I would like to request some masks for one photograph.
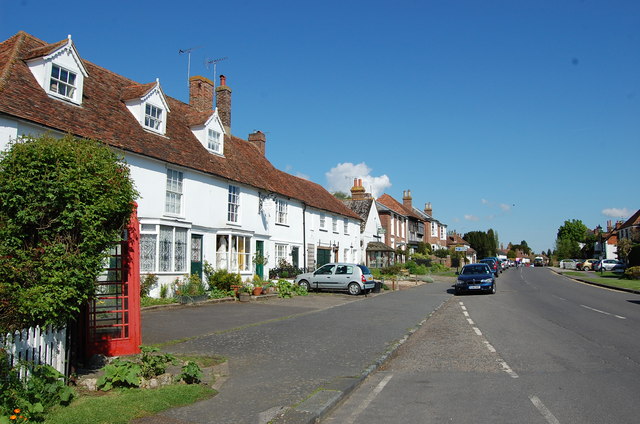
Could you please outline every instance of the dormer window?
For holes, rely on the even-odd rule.
[[[208,129],[207,144],[208,149],[216,153],[221,153],[221,133],[213,129]]]
[[[84,80],[89,76],[87,71],[75,48],[70,36],[65,40],[56,43],[42,46],[32,50],[26,62],[34,78],[46,93],[52,98],[78,105],[82,105]]]
[[[49,88],[52,93],[55,93],[73,100],[75,94],[76,88],[75,84],[76,80],[76,73],[70,71],[54,64],[53,63],[51,71],[51,76]]]
[[[162,109],[153,105],[147,103],[145,107],[145,116],[144,125],[152,130],[157,131],[160,129],[162,121]]]

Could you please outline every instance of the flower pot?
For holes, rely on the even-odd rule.
[[[253,290],[253,295],[256,296],[261,295],[263,291],[262,287],[255,287]]]
[[[242,302],[249,302],[251,298],[251,293],[241,292],[239,294],[239,301]]]

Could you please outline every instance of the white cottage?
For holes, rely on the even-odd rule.
[[[5,149],[10,142],[26,135],[38,135],[48,132],[59,135],[70,133],[78,137],[100,140],[123,153],[140,195],[138,211],[141,233],[141,274],[157,274],[161,283],[168,283],[177,277],[190,273],[202,273],[203,262],[241,274],[243,279],[250,278],[257,272],[264,275],[281,261],[303,268],[312,268],[333,260],[360,261],[360,217],[319,185],[277,170],[265,157],[266,137],[259,131],[249,135],[247,141],[231,134],[231,92],[223,75],[217,88],[209,79],[198,76],[190,78],[190,100],[188,105],[165,94],[159,80],[142,84],[113,73],[81,58],[71,38],[50,44],[21,31],[0,44],[0,148]],[[268,259],[266,266],[255,265],[253,258],[260,254]],[[213,107],[214,91],[217,98],[217,108]]]

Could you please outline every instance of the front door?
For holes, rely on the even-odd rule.
[[[256,259],[257,258],[264,258],[264,241],[256,241],[255,252]],[[262,280],[264,277],[264,260],[261,260],[256,262],[255,270],[255,274],[261,278]]]
[[[317,251],[317,267],[321,267],[323,265],[331,262],[331,250],[329,249],[324,249],[318,248]]]
[[[203,236],[201,235],[192,234],[191,239],[191,274],[196,274],[202,279],[203,264],[202,253]]]
[[[292,263],[293,267],[298,268],[299,266],[299,248],[296,246],[294,246],[293,245],[291,254],[292,258]]]

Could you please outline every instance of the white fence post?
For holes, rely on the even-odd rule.
[[[4,348],[8,355],[9,365],[13,366],[22,360],[31,362],[35,364],[43,364],[50,365],[62,374],[67,375],[68,367],[68,352],[66,340],[66,328],[56,329],[48,327],[42,331],[39,327],[31,328],[2,335],[0,335],[0,348]]]

